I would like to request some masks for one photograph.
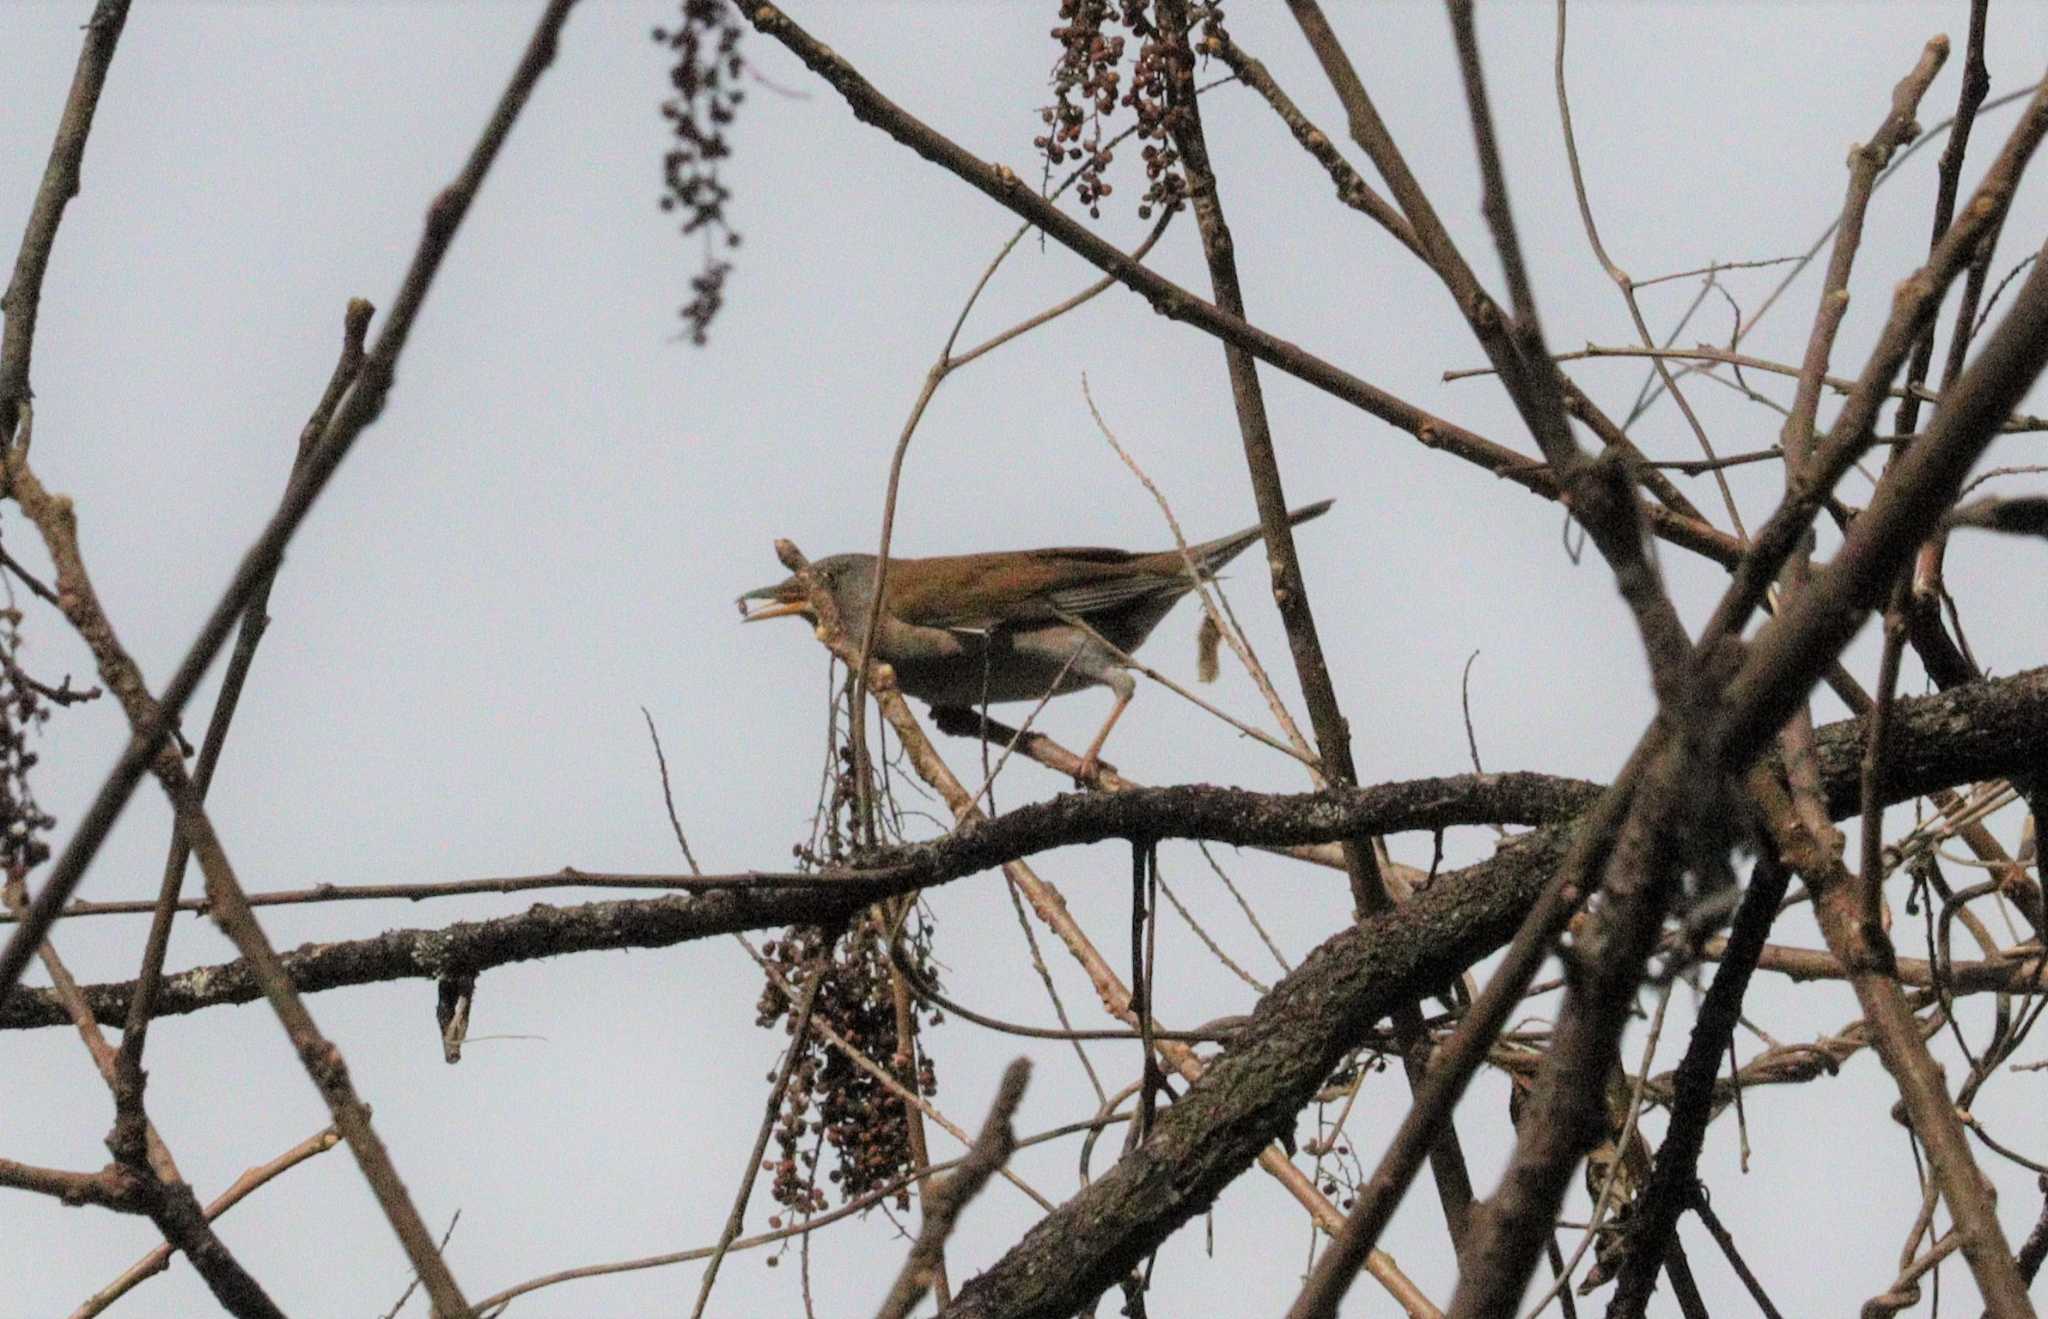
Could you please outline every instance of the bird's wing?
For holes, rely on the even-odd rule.
[[[891,612],[903,622],[962,631],[986,632],[1000,626],[1054,622],[1065,613],[1084,617],[1172,587],[1172,581],[1140,561],[1148,557],[1117,549],[1089,547],[1064,547],[1033,551],[1027,556],[996,554],[956,556],[933,563],[904,590],[891,583]]]
[[[1015,621],[1047,621],[1072,616],[1088,620],[1111,614],[1147,598],[1176,599],[1193,586],[1178,556],[1163,562],[1161,556],[1091,549],[1055,549],[1040,552],[1036,559],[1044,578],[1032,598],[1017,610]]]
[[[1143,598],[1164,595],[1179,596],[1193,586],[1184,573],[1177,577],[1165,576],[1153,571],[1133,571],[1113,576],[1098,576],[1088,580],[1074,582],[1047,592],[1043,598],[1057,612],[1086,618],[1101,613],[1111,612]]]
[[[908,583],[892,572],[888,587],[888,611],[904,623],[981,634],[999,627],[1053,623],[1066,614],[1086,618],[1112,612],[1150,596],[1167,605],[1192,588],[1186,560],[1178,550],[1140,553],[1105,547],[1053,547],[1033,551],[952,556],[912,561],[919,565]],[[1252,526],[1232,535],[1188,547],[1186,553],[1205,580],[1262,537],[1262,527]],[[1291,511],[1288,521],[1298,524],[1326,513],[1333,501],[1325,500]]]

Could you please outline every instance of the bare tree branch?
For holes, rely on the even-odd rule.
[[[0,1005],[10,996],[42,936],[72,894],[141,777],[260,584],[275,572],[285,547],[362,431],[380,415],[412,326],[462,220],[537,81],[553,59],[560,30],[576,0],[550,0],[516,70],[462,171],[429,208],[423,235],[391,311],[355,382],[269,523],[244,557],[185,657],[158,697],[159,713],[139,729],[76,826],[71,842],[57,860],[32,903],[32,917],[0,950]]]
[[[435,928],[391,930],[369,939],[311,944],[281,955],[282,965],[301,994],[408,978],[427,979],[579,951],[662,947],[747,930],[832,922],[890,895],[956,880],[1041,850],[1128,837],[1202,837],[1243,846],[1504,822],[1541,825],[1569,819],[1598,795],[1597,785],[1539,775],[1496,773],[1307,794],[1271,795],[1207,786],[1132,789],[1034,803],[928,842],[879,851],[863,867],[795,879],[770,873],[700,877],[709,890],[697,895],[563,907],[538,905],[520,914]],[[2048,667],[1898,704],[1898,736],[1887,765],[1884,800],[1894,804],[1948,785],[2000,778],[2028,760],[2048,737]],[[262,995],[244,962],[230,962],[166,976],[157,1015],[175,1015],[254,1000]],[[1830,813],[1841,819],[1856,809],[1863,723],[1853,719],[1821,728],[1817,740]],[[1458,889],[1471,899],[1488,886],[1519,883],[1527,867],[1508,860],[1530,845],[1554,857],[1560,844],[1529,834],[1501,857],[1437,877],[1429,891]],[[0,1008],[0,1030],[63,1025],[68,1019],[50,990],[24,989]],[[135,986],[127,982],[83,987],[94,1017],[119,1025]],[[1441,938],[1418,917],[1401,937]]]
[[[984,1126],[957,1170],[925,1195],[925,1217],[920,1233],[878,1314],[878,1319],[907,1319],[927,1292],[938,1270],[945,1242],[949,1239],[962,1212],[1008,1159],[1016,1144],[1012,1123],[1031,1072],[1029,1060],[1018,1058],[1005,1071]]]
[[[0,335],[0,442],[10,442],[17,426],[19,406],[32,398],[29,375],[43,283],[66,206],[79,191],[82,160],[106,76],[128,14],[130,0],[98,0],[85,26],[85,39],[42,180],[35,197],[7,290],[0,298],[0,313],[4,313],[4,335]]]
[[[1160,315],[1187,323],[1245,349],[1255,357],[1402,430],[1429,447],[1445,451],[1546,498],[1557,499],[1559,487],[1542,464],[1390,394],[1288,342],[1222,310],[1139,263],[1040,197],[1009,168],[982,161],[890,101],[840,56],[804,30],[775,5],[751,5],[749,15],[757,29],[781,42],[845,98],[857,117],[872,124],[1042,229],[1048,236],[1146,298]],[[1741,547],[1715,527],[1659,506],[1648,511],[1654,534],[1719,562],[1733,562]]]

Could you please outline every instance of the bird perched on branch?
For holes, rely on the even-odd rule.
[[[973,710],[983,704],[1035,700],[1100,684],[1113,690],[1115,704],[1084,755],[1077,779],[1093,779],[1105,741],[1135,693],[1135,683],[1119,657],[1136,650],[1195,583],[1188,564],[1205,581],[1264,535],[1256,526],[1181,550],[1140,553],[1108,548],[1059,548],[889,560],[873,658],[893,666],[900,689],[941,709]],[[811,570],[833,598],[843,627],[859,645],[874,596],[877,559],[871,554],[842,554],[816,560]],[[795,576],[746,593],[739,600],[770,602],[745,614],[747,621],[815,614]],[[1334,501],[1326,500],[1290,512],[1291,525],[1326,513]]]

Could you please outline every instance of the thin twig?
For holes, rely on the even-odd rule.
[[[808,1217],[799,1223],[732,1241],[728,1252],[744,1251],[810,1234],[878,1206],[920,1180],[959,1167],[965,1156],[912,1170],[829,1211]],[[705,1246],[676,1252],[567,1269],[529,1280],[491,1295],[478,1303],[479,1315],[496,1316],[516,1297],[568,1281],[669,1266],[708,1258],[717,1247]],[[1092,1120],[1067,1124],[1016,1141],[1017,1150],[1128,1121],[1130,1114],[1107,1113]]]
[[[961,308],[914,401],[891,456],[886,483],[871,597],[860,635],[858,660],[852,663],[853,685],[851,731],[858,813],[866,844],[875,844],[870,766],[865,740],[868,669],[879,627],[891,563],[889,556],[902,473],[911,440],[933,396],[952,372],[1010,341],[1088,302],[1111,286],[1114,277],[1105,277],[1070,297],[1027,318],[956,357],[953,351],[970,312],[1002,263],[1033,226],[1028,220],[1007,240],[985,268]],[[1140,262],[1163,234],[1173,214],[1169,208],[1128,260]],[[1046,200],[1048,205],[1083,175],[1078,168]]]
[[[1784,1319],[1735,1246],[1732,1236],[1712,1208],[1704,1189],[1695,1190],[1692,1206],[1755,1302],[1765,1319]]]
[[[381,1319],[394,1319],[418,1287],[420,1280],[416,1274],[409,1282],[398,1298]],[[460,1219],[461,1212],[458,1208],[453,1214],[448,1225],[438,1243],[437,1248],[444,1251]]]
[[[812,958],[807,979],[798,996],[789,1045],[765,1103],[764,1113],[748,1158],[743,1165],[740,1184],[725,1223],[702,1276],[691,1319],[701,1319],[721,1265],[741,1229],[753,1186],[761,1169],[762,1158],[798,1061],[807,1050],[814,1008],[828,968],[832,940],[827,939]]]
[[[1794,378],[1801,375],[1802,367],[1701,342],[1685,349],[1668,346],[1652,348],[1588,343],[1581,349],[1556,354],[1557,362],[1615,359],[1657,359],[1726,365],[1735,368]],[[1925,385],[1886,385],[1880,392],[1885,399],[1900,400],[1914,399],[1931,404],[1940,403],[1941,392]],[[2001,425],[2014,433],[2036,432],[2048,427],[2048,419],[2028,414],[2014,414]],[[1865,388],[1862,381],[1823,373],[1819,382],[1832,392],[1846,396]],[[1445,370],[1440,377],[1448,382],[1496,374],[1491,366]],[[1895,442],[1899,437],[1888,437],[1886,442]],[[1702,463],[1700,470],[1711,470]]]
[[[1635,286],[1638,290],[1664,283],[1703,276],[1713,277],[1724,271],[1768,268],[1798,262],[1805,259],[1798,255],[1780,257],[1726,262],[1712,262],[1706,265],[1660,275],[1636,281]]]
[[[675,839],[693,876],[701,877],[702,873],[688,843],[675,808],[666,760],[656,727],[650,713],[643,705],[642,711],[656,756],[664,802]]]
[[[140,1126],[144,1075],[142,1061],[150,1021],[153,1016],[171,931],[190,856],[190,846],[181,832],[173,831],[127,1019],[124,1023],[115,1082],[116,1142],[133,1141]],[[201,801],[206,798],[258,647],[268,625],[268,603],[277,572],[275,566],[252,590],[192,774],[192,790]],[[345,311],[341,352],[322,395],[299,436],[289,479],[296,477],[362,366],[365,339],[373,310],[367,301],[353,298]]]
[[[1152,479],[1125,449],[1099,412],[1084,372],[1081,382],[1083,397],[1105,441],[1154,498],[1185,561],[1203,610],[1255,683],[1296,756],[1309,768],[1314,784],[1319,787],[1324,784],[1321,767],[1262,664],[1258,660],[1233,616],[1226,617],[1227,605],[1221,610],[1211,595],[1212,582],[1204,580],[1189,556],[1189,546],[1171,506]]]
[[[340,1142],[339,1132],[331,1125],[266,1163],[248,1169],[204,1208],[204,1217],[211,1223],[253,1192],[293,1167],[332,1148]],[[149,1252],[75,1310],[69,1319],[94,1319],[134,1287],[168,1268],[172,1249],[168,1242]]]
[[[1117,646],[1080,615],[1055,608],[1054,612],[1066,623],[1082,631],[1119,663],[1136,671],[1250,738],[1314,769],[1322,768],[1313,756],[1231,715]]]
[[[0,334],[0,440],[11,439],[16,429],[19,406],[31,399],[30,366],[42,290],[58,230],[69,201],[79,193],[83,157],[106,76],[129,11],[129,0],[98,0],[84,27],[85,37],[48,160],[32,204],[7,289],[0,297],[0,313],[4,313],[4,334]]]
[[[1567,0],[1557,0],[1553,78],[1571,179],[1586,236],[1595,257],[1620,292],[1643,347],[1654,348],[1654,340],[1635,295],[1637,286],[1630,274],[1613,261],[1601,239],[1587,192],[1572,120],[1566,74]],[[1653,365],[1666,390],[1677,403],[1707,462],[1718,458],[1704,426],[1661,357],[1653,358]],[[1718,466],[1712,470],[1737,539],[1747,541],[1747,534],[1731,488]]]

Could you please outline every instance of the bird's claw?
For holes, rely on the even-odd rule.
[[[1073,770],[1073,777],[1077,785],[1083,787],[1100,787],[1100,776],[1105,770],[1112,774],[1116,772],[1115,767],[1101,760],[1098,755],[1092,753],[1083,757]]]

